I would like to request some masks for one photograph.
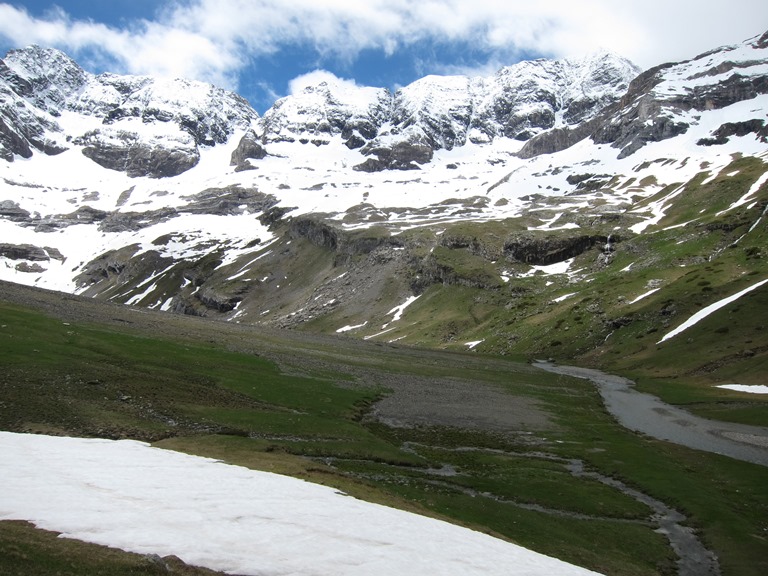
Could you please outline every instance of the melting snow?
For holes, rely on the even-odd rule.
[[[768,170],[761,175],[744,195],[738,200],[733,203],[726,209],[717,213],[718,216],[740,206],[748,203],[754,194],[756,194],[761,187],[768,181]]]
[[[638,296],[630,302],[629,303],[629,304],[633,304],[645,298],[658,291],[661,288],[654,288]]]
[[[42,529],[59,531],[65,536],[144,554],[175,555],[190,564],[245,575],[320,574],[381,576],[390,574],[479,575],[575,576],[595,573],[456,525],[351,498],[334,489],[283,476],[225,464],[214,460],[158,449],[138,441],[66,438],[0,432],[0,520],[29,520]]]
[[[527,277],[532,276],[537,272],[541,272],[545,275],[564,274],[567,272],[574,259],[572,258],[567,260],[548,265],[539,266],[537,265],[532,266],[531,270],[524,274],[519,275],[522,277]]]
[[[361,324],[355,325],[348,325],[343,327],[336,330],[336,333],[342,333],[360,328],[361,328],[367,325],[367,321],[366,321]]]
[[[419,296],[411,296],[402,304],[394,308],[387,313],[390,314],[394,314],[392,320],[388,323],[382,326],[382,329],[386,328],[390,324],[400,320],[404,310],[419,298]]]
[[[736,391],[759,394],[768,394],[768,385],[750,385],[730,384],[729,384],[715,386],[721,388],[728,389]]]
[[[721,308],[735,301],[744,295],[768,283],[768,279],[765,279],[735,294],[720,300],[704,308],[690,317],[688,320],[664,336],[657,344],[661,343],[673,337],[696,324],[700,321]]]
[[[570,293],[562,295],[552,300],[553,303],[558,303],[563,301],[577,294],[577,292],[573,292],[575,293]]]

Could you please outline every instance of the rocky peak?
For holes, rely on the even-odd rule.
[[[155,79],[144,77],[109,77],[97,77],[97,81],[80,101],[81,105],[88,99],[98,104],[100,100],[91,96],[95,93],[102,94],[105,87],[121,98],[118,105],[108,110],[104,117],[105,124],[112,124],[126,118],[140,118],[145,123],[154,122],[165,123],[172,122],[178,125],[179,129],[190,134],[198,145],[212,145],[224,143],[235,130],[248,128],[259,116],[242,97],[206,83],[181,79]],[[99,116],[98,108],[93,112]]]
[[[92,77],[89,73],[85,72],[76,62],[59,50],[33,45],[23,49],[9,51],[4,60],[7,67],[30,86],[31,92],[23,95],[31,98],[33,103],[38,107],[55,115],[61,110],[72,97],[79,93]]]
[[[426,76],[397,91],[394,100],[391,122],[397,132],[402,132],[411,127],[416,127],[433,149],[449,149],[466,144],[467,134],[471,124],[474,105],[471,78],[464,76]]]
[[[616,103],[603,108],[599,115],[582,125],[542,134],[526,144],[519,154],[524,158],[543,153],[552,153],[567,147],[588,136],[597,144],[608,144],[620,150],[618,158],[629,156],[650,142],[665,140],[686,132],[699,119],[689,113],[725,108],[737,102],[753,99],[758,95],[768,93],[768,82],[765,71],[768,60],[768,43],[763,41],[752,39],[741,44],[721,47],[707,52],[687,61],[659,65],[640,74],[630,83],[625,95]]]
[[[619,99],[639,69],[630,62],[611,53],[603,52],[581,60],[537,60],[503,68],[492,77],[446,76],[426,76],[400,89],[393,95],[385,89],[357,87],[346,83],[324,82],[277,101],[262,119],[265,142],[295,141],[324,144],[332,134],[341,134],[349,148],[361,148],[364,154],[377,155],[378,161],[366,163],[366,169],[414,168],[413,162],[388,162],[406,148],[452,149],[470,142],[487,143],[498,137],[526,140],[541,132],[562,125],[575,125],[594,116],[605,106]],[[419,151],[417,164],[427,157]],[[398,154],[391,154],[397,144]]]
[[[314,86],[308,86],[299,93],[279,99],[262,118],[264,138],[265,142],[311,142],[318,145],[326,143],[332,135],[341,135],[348,147],[358,148],[374,137],[387,117],[391,103],[391,94],[387,89],[356,86],[347,82],[334,82],[324,81]]]
[[[597,115],[604,107],[620,98],[626,90],[630,82],[640,71],[636,66],[627,60],[609,52],[601,52],[582,59],[547,60],[543,59],[523,62],[503,68],[493,77],[490,92],[492,96],[479,104],[477,114],[488,124],[495,125],[497,133],[507,137],[525,141],[540,133],[551,129],[577,125]]]
[[[65,111],[100,119],[102,126],[94,130],[92,121],[83,122],[82,132],[66,134],[67,141],[81,147],[84,155],[105,167],[126,172],[132,176],[162,177],[179,174],[195,165],[199,158],[198,145],[212,146],[226,142],[235,131],[247,130],[260,117],[242,97],[209,84],[189,80],[103,74],[96,76],[86,72],[59,50],[31,46],[9,52],[0,66],[0,157],[11,161],[15,155],[30,157],[34,148],[49,154],[63,151],[64,138],[57,135],[61,130],[55,119]]]
[[[61,152],[64,148],[58,141],[59,127],[50,114],[40,109],[27,100],[34,96],[35,88],[33,82],[22,76],[8,66],[4,61],[0,59],[0,158],[10,162],[17,156],[25,158],[31,157],[35,148],[50,154]]]

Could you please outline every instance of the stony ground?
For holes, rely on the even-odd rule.
[[[339,384],[377,386],[387,391],[386,396],[374,406],[369,416],[393,426],[434,425],[494,431],[533,430],[552,427],[547,414],[530,398],[513,395],[488,382],[466,380],[450,374],[471,369],[482,369],[497,361],[470,354],[457,354],[363,341],[358,339],[242,325],[195,317],[152,311],[4,282],[0,282],[0,300],[36,309],[65,321],[112,326],[140,334],[217,344],[227,349],[266,357],[278,363],[285,372],[303,374],[339,372],[352,379],[340,379]],[[438,378],[418,375],[420,365],[439,368],[447,376]],[[349,357],[368,359],[366,364],[349,364]]]

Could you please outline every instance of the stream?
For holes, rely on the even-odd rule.
[[[649,507],[652,512],[647,520],[639,520],[601,517],[549,508],[534,504],[524,503],[502,498],[491,493],[478,491],[441,479],[426,480],[428,483],[457,490],[472,497],[488,498],[501,503],[510,504],[524,509],[555,516],[562,516],[582,520],[598,520],[641,524],[653,526],[655,532],[665,535],[677,557],[677,576],[717,576],[721,574],[717,557],[703,545],[692,528],[682,525],[687,518],[684,514],[649,495],[627,485],[621,481],[586,468],[583,461],[579,459],[568,459],[542,452],[530,452],[520,453],[488,448],[460,447],[450,449],[443,447],[441,449],[459,452],[479,452],[527,458],[542,459],[562,464],[572,476],[594,480],[611,487]],[[425,476],[450,477],[461,473],[451,466],[445,466],[440,469],[424,470]],[[402,448],[415,454],[414,446],[427,446],[407,441]],[[327,459],[324,463],[332,465]]]
[[[590,380],[597,385],[606,408],[622,426],[658,439],[668,441],[688,447],[728,456],[736,459],[761,465],[768,466],[768,428],[711,420],[696,416],[680,408],[667,404],[655,396],[637,391],[632,381],[619,376],[607,374],[598,370],[578,367],[556,365],[552,363],[537,361],[534,366],[551,372]]]
[[[705,419],[666,403],[657,397],[636,390],[631,380],[594,369],[558,365],[548,362],[537,361],[534,366],[551,372],[590,380],[597,386],[607,410],[626,428],[659,439],[761,465],[768,466],[768,428]],[[596,480],[611,485],[650,506],[659,525],[658,531],[666,535],[678,557],[678,572],[680,576],[704,574],[720,574],[717,558],[703,546],[692,530],[682,525],[685,516],[661,502],[634,490],[615,480],[597,475]],[[579,475],[594,475],[583,470],[581,463],[575,462],[576,467],[572,472]]]

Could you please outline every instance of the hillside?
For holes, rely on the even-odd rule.
[[[768,194],[766,115],[768,108],[768,35],[642,72],[616,54],[600,53],[580,61],[534,61],[503,68],[490,78],[429,76],[397,91],[323,83],[280,100],[261,117],[236,95],[197,82],[87,73],[61,52],[34,47],[9,52],[0,68],[1,115],[0,278],[147,308],[253,324],[431,347],[571,360],[657,378],[678,378],[709,384],[762,384],[768,344],[763,310]],[[750,287],[756,288],[680,335],[661,340],[700,310]],[[737,408],[728,418],[752,419]]]

